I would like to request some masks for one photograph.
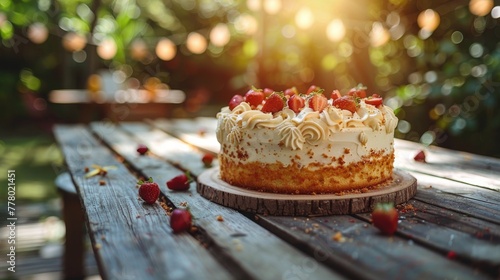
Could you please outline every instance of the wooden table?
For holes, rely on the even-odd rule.
[[[383,235],[370,224],[370,213],[314,217],[281,217],[242,213],[207,201],[196,192],[196,182],[185,192],[175,192],[166,188],[165,181],[188,170],[196,177],[206,170],[200,159],[205,152],[217,153],[219,149],[214,133],[215,120],[210,118],[113,123],[96,122],[88,125],[57,125],[53,131],[61,147],[70,173],[78,190],[101,276],[105,279],[500,279],[500,160],[436,147],[426,147],[427,163],[414,162],[413,156],[422,146],[412,142],[395,140],[396,156],[395,167],[411,174],[418,179],[417,195],[407,203],[399,207],[400,220],[397,233],[391,237]],[[138,178],[151,176],[159,184],[165,200],[170,207],[189,206],[198,230],[190,233],[173,234],[169,226],[169,217],[160,204],[146,205],[139,199],[136,184]],[[116,167],[103,177],[97,176],[85,178],[85,168],[93,164]],[[141,156],[135,151],[138,142],[150,146],[150,155]]]

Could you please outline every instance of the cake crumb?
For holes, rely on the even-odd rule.
[[[188,204],[187,201],[183,201],[185,202],[181,202],[179,205],[183,207],[187,207]]]
[[[100,186],[102,186],[106,185],[106,182],[104,180],[100,180],[99,183]]]
[[[337,232],[332,236],[332,240],[336,241],[337,242],[341,243],[345,242],[345,238],[342,234],[341,232]]]
[[[219,215],[216,217],[217,221],[221,222],[225,220],[224,219],[221,215]]]
[[[85,167],[84,170],[84,172],[87,172],[85,173],[89,172],[89,168],[87,167]]]

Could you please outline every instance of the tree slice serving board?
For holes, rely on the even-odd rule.
[[[277,216],[317,216],[339,214],[352,214],[357,213],[370,212],[378,202],[392,202],[396,205],[406,202],[415,195],[417,188],[417,180],[409,174],[401,170],[394,170],[392,179],[372,187],[369,191],[362,193],[332,194],[299,195],[287,194],[269,193],[243,189],[229,184],[219,178],[219,168],[215,167],[207,170],[198,177],[197,191],[205,198],[215,203],[235,209],[253,213]]]

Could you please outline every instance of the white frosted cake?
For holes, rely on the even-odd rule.
[[[392,175],[394,158],[393,136],[398,120],[392,109],[382,104],[382,98],[377,95],[366,97],[364,90],[357,93],[352,90],[343,97],[337,90],[333,92],[331,98],[327,99],[319,89],[303,95],[293,94],[274,93],[266,97],[263,91],[252,89],[244,96],[233,96],[229,107],[225,107],[217,114],[218,122],[216,133],[221,146],[219,157],[221,179],[232,185],[249,189],[267,192],[298,194],[331,193],[367,188],[390,179]]]

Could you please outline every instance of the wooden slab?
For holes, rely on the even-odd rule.
[[[235,209],[260,214],[280,216],[317,216],[337,214],[346,214],[361,213],[371,211],[377,203],[384,202],[392,202],[396,205],[406,202],[415,195],[417,188],[417,182],[414,177],[403,171],[399,170],[394,170],[393,179],[378,185],[373,189],[365,193],[340,195],[334,194],[299,195],[268,193],[261,192],[244,189],[231,185],[219,178],[219,168],[215,167],[204,172],[198,177],[197,191],[204,197],[213,202]]]

